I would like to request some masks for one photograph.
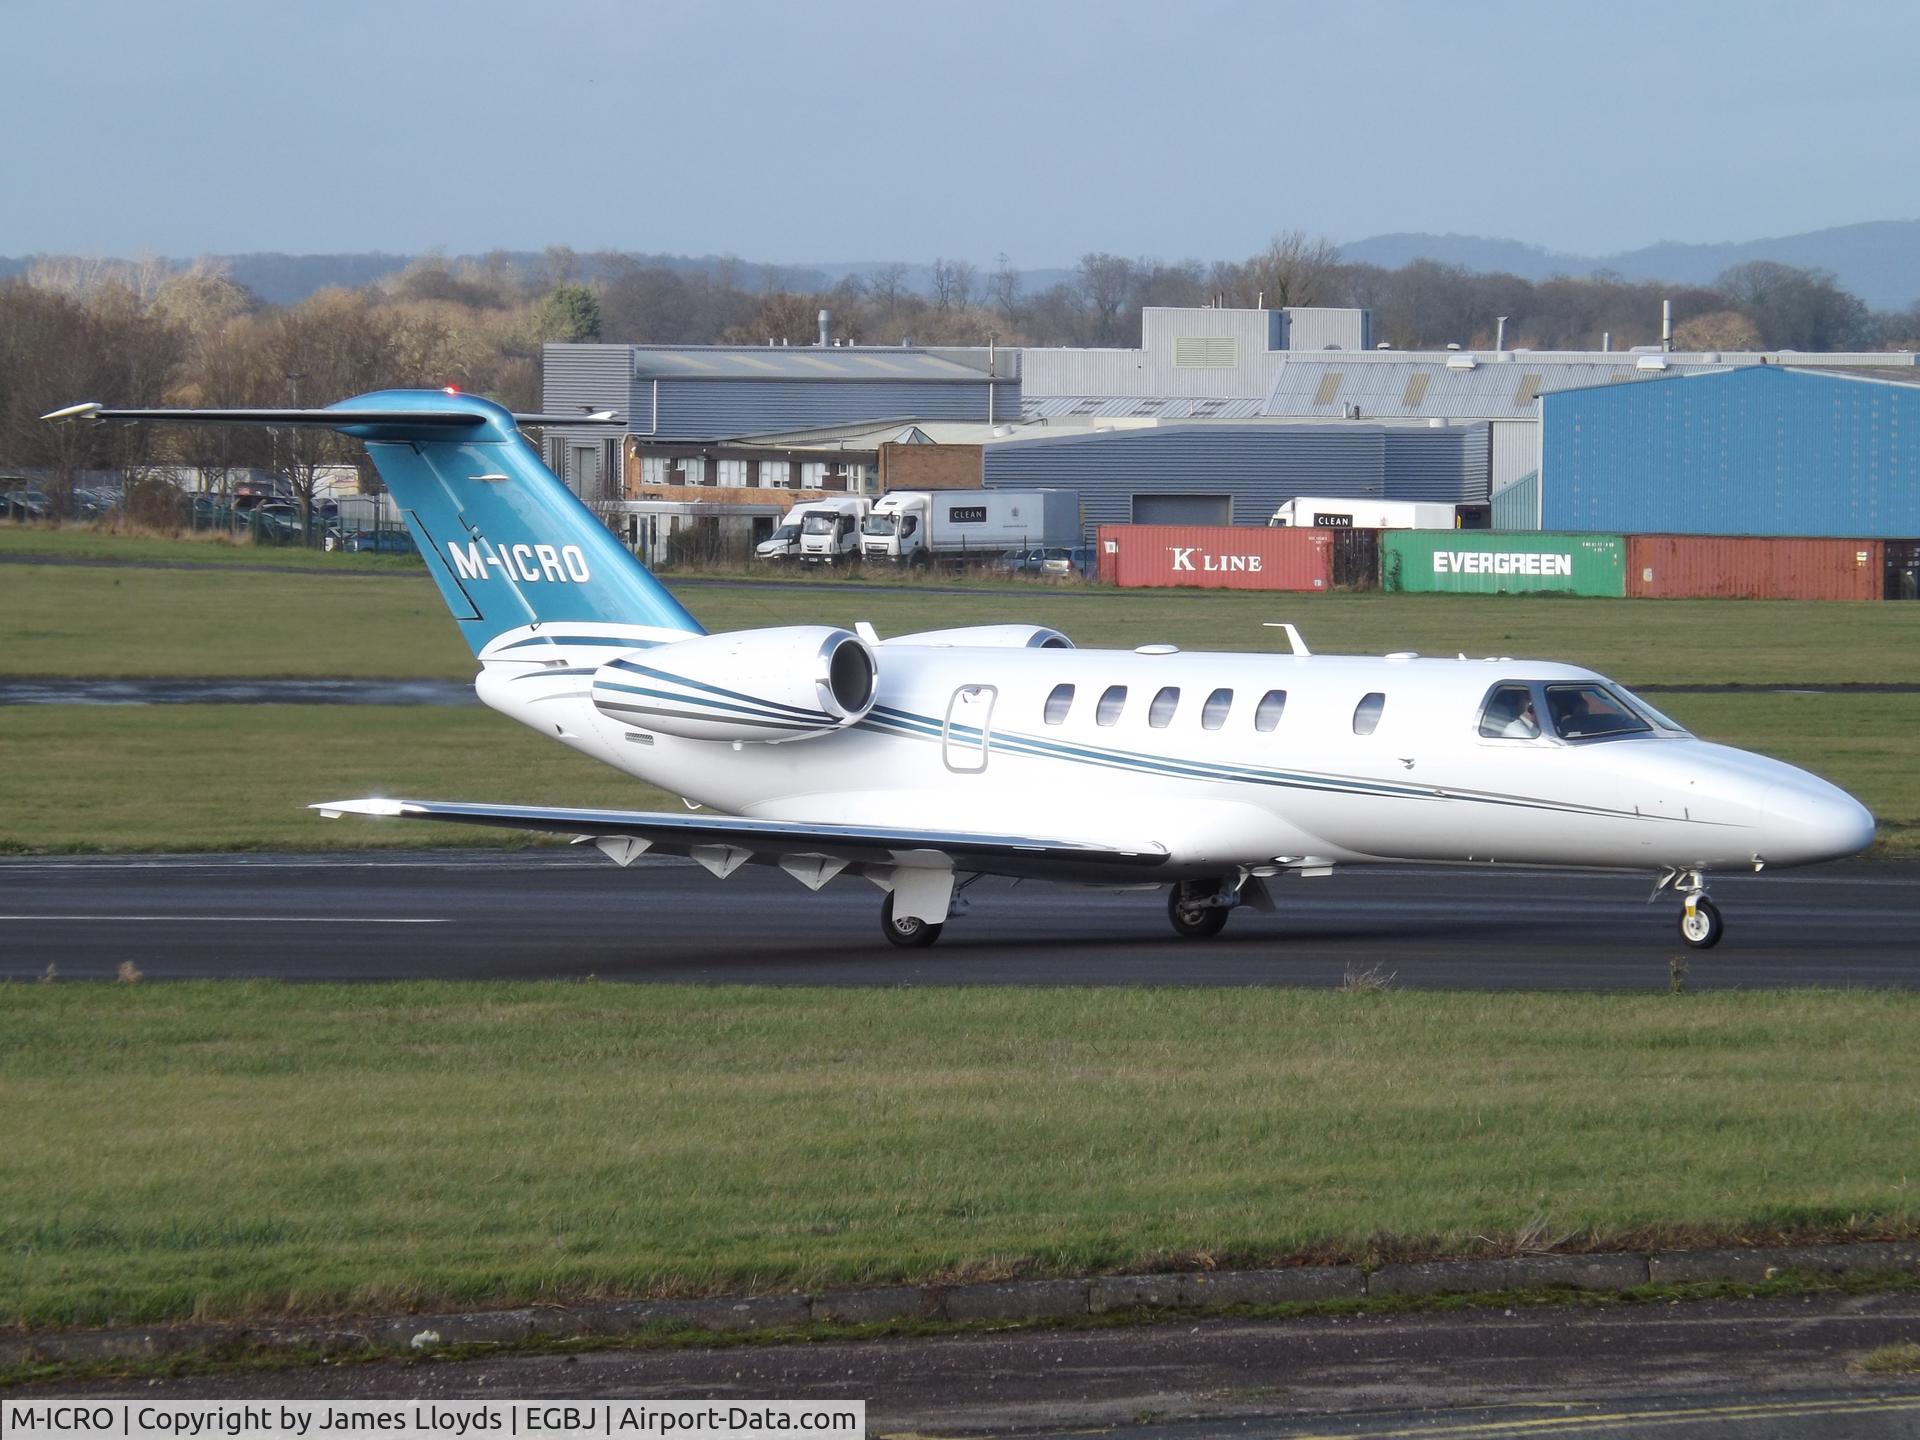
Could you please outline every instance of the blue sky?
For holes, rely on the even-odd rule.
[[[58,251],[98,254],[526,248],[715,252],[786,261],[1011,257],[1021,267],[1068,265],[1091,248],[1167,258],[1241,257],[1292,227],[1344,241],[1400,229],[1499,235],[1591,255],[1671,240],[1741,240],[1868,220],[1918,217],[1920,5],[1866,0],[1833,5],[1762,0],[1586,0],[1582,3],[1245,3],[1241,0],[974,3],[552,0],[542,4],[255,0],[0,0],[0,47],[16,59],[0,92],[0,254]]]

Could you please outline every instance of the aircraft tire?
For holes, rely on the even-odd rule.
[[[1678,923],[1683,943],[1694,949],[1709,949],[1718,944],[1724,935],[1725,925],[1719,910],[1710,900],[1703,897],[1697,900],[1691,910],[1683,909]]]
[[[1168,911],[1170,921],[1176,933],[1184,939],[1205,939],[1217,936],[1226,925],[1230,912],[1225,906],[1209,906],[1196,910],[1185,903],[1187,883],[1174,883],[1169,896]]]
[[[900,948],[925,948],[935,943],[943,929],[943,924],[906,917],[894,918],[894,898],[890,892],[883,901],[882,930],[889,942]]]

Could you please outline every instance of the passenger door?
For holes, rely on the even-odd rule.
[[[978,773],[986,769],[991,743],[991,716],[998,690],[993,685],[964,685],[955,690],[948,705],[942,731],[944,764],[954,773]]]

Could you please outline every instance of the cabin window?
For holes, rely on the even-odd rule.
[[[1047,698],[1044,709],[1044,721],[1050,725],[1061,725],[1069,714],[1076,688],[1071,684],[1063,683],[1055,686]]]
[[[1495,686],[1489,695],[1479,723],[1479,733],[1482,737],[1528,739],[1537,738],[1541,732],[1531,688],[1517,683]]]
[[[1165,687],[1158,691],[1151,703],[1148,716],[1150,727],[1158,729],[1165,728],[1171,723],[1177,709],[1181,691],[1176,687]]]
[[[1588,684],[1584,685],[1550,685],[1546,687],[1546,701],[1555,732],[1564,740],[1574,741],[1649,732],[1652,726],[1605,686]]]
[[[1371,692],[1363,697],[1356,706],[1352,722],[1353,733],[1358,736],[1369,736],[1375,732],[1384,709],[1385,697],[1382,692]]]
[[[1255,713],[1255,727],[1258,732],[1267,733],[1276,729],[1283,715],[1286,703],[1286,692],[1282,690],[1273,690],[1265,693],[1257,705]]]
[[[1127,695],[1127,687],[1118,685],[1108,687],[1102,694],[1096,706],[1096,724],[1102,727],[1112,727],[1118,720],[1123,710]]]
[[[1228,717],[1233,701],[1233,691],[1229,689],[1217,689],[1210,694],[1202,709],[1202,724],[1204,729],[1217,730],[1223,727]]]

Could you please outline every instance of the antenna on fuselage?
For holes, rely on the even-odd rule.
[[[1277,628],[1283,630],[1288,640],[1292,655],[1306,657],[1312,653],[1294,625],[1288,622],[1264,622],[1264,628]]]

